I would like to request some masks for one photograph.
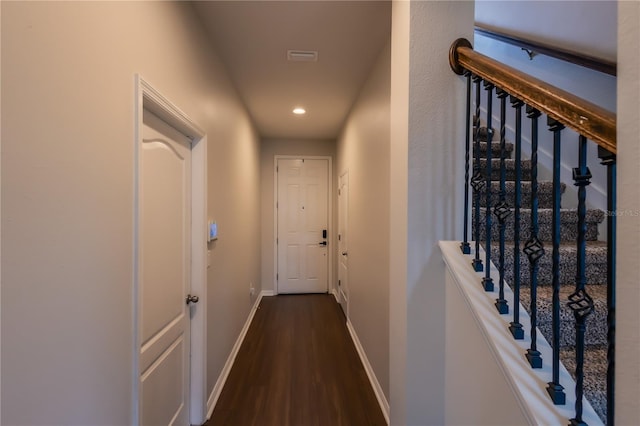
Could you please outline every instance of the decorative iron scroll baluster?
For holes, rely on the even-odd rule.
[[[473,118],[475,132],[474,133],[474,173],[472,179],[471,185],[474,191],[474,224],[475,256],[472,265],[476,272],[483,272],[483,264],[480,258],[480,193],[483,187],[484,179],[480,165],[480,111],[481,91],[480,84],[483,80],[475,74],[472,78],[476,86],[475,97],[475,114]],[[488,141],[488,149],[490,152],[492,142]]]
[[[616,167],[616,155],[601,147],[598,147],[598,155],[601,160],[601,164],[607,166],[607,208],[608,212],[607,217],[607,304],[608,308],[607,321],[608,328],[607,369],[607,426],[613,426],[615,423],[615,400],[614,396],[615,386],[615,354],[616,300],[616,271],[615,267],[616,261],[616,211],[617,205],[616,192],[617,188]]]
[[[559,382],[560,350],[560,298],[559,294],[560,288],[560,243],[561,237],[560,233],[561,225],[560,211],[561,203],[561,177],[560,173],[561,137],[561,132],[564,128],[564,125],[549,117],[547,121],[549,128],[553,133],[554,137],[553,148],[553,185],[552,240],[552,352],[552,382],[548,382],[547,391],[555,405],[564,405],[566,398],[563,387]]]
[[[573,178],[578,189],[578,222],[576,288],[574,293],[570,294],[568,306],[574,311],[576,334],[576,344],[575,348],[576,364],[576,383],[575,392],[576,398],[575,409],[576,413],[574,418],[570,421],[570,425],[584,425],[582,418],[583,409],[582,400],[583,396],[584,362],[586,319],[594,310],[594,304],[586,289],[586,186],[590,184],[591,173],[586,164],[587,150],[587,138],[580,134],[579,141],[579,167],[573,169]]]
[[[537,349],[537,284],[538,262],[540,258],[544,255],[544,247],[538,236],[538,185],[537,178],[538,134],[538,119],[541,114],[538,110],[528,105],[526,108],[527,117],[531,119],[531,143],[532,147],[531,158],[531,217],[530,236],[524,247],[523,251],[527,256],[529,261],[530,279],[530,291],[531,345],[526,354],[526,357],[532,368],[542,368],[542,358],[540,353]]]
[[[487,133],[488,147],[486,157],[486,169],[485,171],[486,185],[485,229],[485,276],[482,280],[482,284],[485,291],[493,291],[494,287],[490,272],[491,272],[491,228],[492,224],[491,209],[491,193],[492,187],[491,183],[492,167],[491,163],[492,155],[491,143],[493,139],[492,116],[492,111],[493,91],[494,85],[488,81],[484,81],[484,87],[487,93]]]
[[[461,250],[463,254],[470,254],[471,250],[468,240],[469,205],[469,179],[470,141],[471,99],[471,72],[465,72],[466,80],[466,108],[465,125],[466,129],[465,140],[465,176],[464,199],[464,214],[463,237],[463,241],[460,246]]]
[[[494,212],[498,219],[499,225],[499,295],[495,303],[496,308],[500,314],[507,314],[509,310],[508,304],[504,297],[504,290],[505,238],[505,227],[506,219],[511,215],[511,211],[505,200],[506,190],[506,167],[505,162],[506,140],[505,136],[506,130],[506,100],[508,93],[497,87],[496,94],[500,102],[500,180],[499,201],[494,208]]]
[[[514,338],[519,340],[524,339],[524,330],[519,318],[520,298],[520,285],[521,281],[520,272],[520,212],[522,201],[522,192],[521,188],[522,174],[521,159],[522,161],[521,144],[522,118],[522,106],[525,104],[517,98],[511,96],[510,101],[513,108],[515,108],[515,183],[514,206],[514,266],[513,291],[514,295],[513,308],[513,320],[510,324],[509,328]]]

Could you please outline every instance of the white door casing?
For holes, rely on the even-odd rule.
[[[328,196],[330,161],[326,158],[276,158],[276,220],[277,224],[276,241],[276,253],[277,293],[311,293],[328,292],[330,240],[329,219],[329,200]]]
[[[338,195],[338,287],[338,299],[341,306],[346,317],[349,318],[349,296],[348,273],[348,215],[349,193],[349,175],[347,170],[339,176]]]
[[[206,214],[206,134],[181,111],[160,94],[138,75],[136,79],[137,92],[136,141],[136,171],[134,253],[134,320],[134,398],[132,424],[202,424],[206,419]],[[189,292],[199,296],[203,301],[188,308],[185,297]]]

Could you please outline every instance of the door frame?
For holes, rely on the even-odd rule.
[[[333,228],[333,200],[334,196],[333,181],[333,168],[331,156],[288,155],[275,155],[273,170],[274,175],[273,184],[273,192],[274,196],[273,205],[274,227],[273,250],[274,254],[273,263],[274,267],[272,279],[273,281],[274,294],[279,294],[277,277],[278,269],[278,246],[277,242],[278,234],[278,210],[277,206],[278,198],[278,159],[294,159],[315,160],[319,159],[328,160],[327,207],[327,234],[332,238],[328,238],[327,245],[328,260],[327,265],[327,292],[330,293],[333,287],[334,277],[333,263],[334,265],[333,245],[334,233],[332,232]]]
[[[143,119],[143,109],[147,109],[191,139],[191,278],[190,287],[192,294],[198,295],[201,301],[190,313],[190,391],[189,412],[190,424],[202,424],[206,419],[206,328],[207,230],[207,135],[197,124],[138,74],[135,74],[135,130],[134,153],[134,182],[133,283],[133,336],[134,340],[133,367],[133,385],[132,424],[139,424],[141,403],[139,380],[140,376],[141,316],[140,277],[140,196],[141,184],[140,180]]]

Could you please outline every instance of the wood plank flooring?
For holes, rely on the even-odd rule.
[[[346,326],[344,316],[333,296],[324,294],[308,295],[282,295],[263,298],[236,359],[212,416],[206,426],[226,425],[233,426],[256,425],[264,426],[387,425]]]

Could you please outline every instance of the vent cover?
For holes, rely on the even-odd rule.
[[[316,62],[318,59],[318,51],[288,50],[287,53],[287,57],[288,61],[299,62]]]

